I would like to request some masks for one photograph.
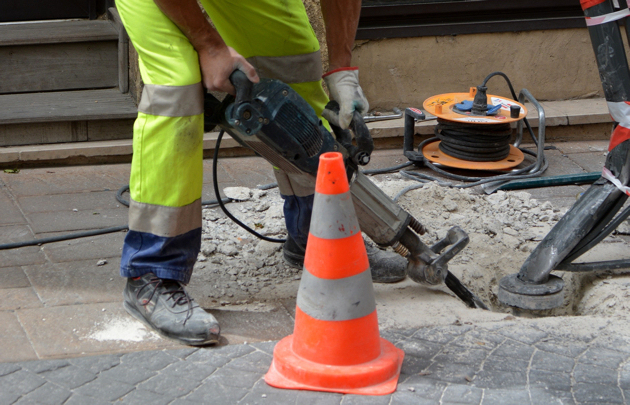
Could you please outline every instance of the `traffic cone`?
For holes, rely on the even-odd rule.
[[[264,380],[270,385],[278,388],[307,390],[369,395],[386,395],[395,391],[403,359],[404,353],[379,335],[376,307],[368,259],[352,200],[342,155],[336,151],[321,155],[317,177],[313,209],[302,277],[297,297],[294,333],[283,339],[276,345],[271,366]]]

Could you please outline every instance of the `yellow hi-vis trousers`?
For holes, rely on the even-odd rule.
[[[203,90],[197,53],[185,36],[159,9],[153,0],[117,0],[116,5],[129,36],[139,56],[139,67],[144,86],[137,119],[134,126],[133,153],[130,180],[129,230],[123,246],[120,274],[124,277],[137,277],[150,272],[161,278],[173,279],[187,284],[200,248],[201,234],[202,149],[203,125]],[[200,0],[203,6],[226,43],[250,61],[257,69],[260,76],[280,80],[290,85],[320,114],[328,100],[321,86],[321,64],[319,46],[301,0],[231,0],[218,1]],[[290,203],[303,211],[308,206],[298,204],[301,197],[312,198],[313,191],[309,186],[295,185],[282,173],[276,173],[282,195],[293,199]],[[297,215],[303,224],[311,215]]]

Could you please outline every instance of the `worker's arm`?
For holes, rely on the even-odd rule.
[[[259,80],[254,68],[239,54],[233,49],[227,46],[219,34],[206,19],[196,0],[153,0],[160,9],[171,21],[177,25],[182,32],[189,40],[198,53],[203,85],[210,91],[221,91],[234,94],[234,89],[229,80],[230,75],[236,68],[245,72],[250,81],[258,82]]]
[[[326,39],[328,47],[329,61],[329,72],[323,76],[329,90],[331,98],[340,104],[340,112],[338,117],[327,112],[323,114],[325,118],[344,129],[348,129],[354,110],[364,113],[369,110],[369,104],[359,84],[357,67],[351,67],[352,51],[358,25],[361,7],[361,0],[321,0],[320,3],[326,29]]]

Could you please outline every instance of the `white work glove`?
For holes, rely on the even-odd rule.
[[[340,112],[338,116],[327,109],[323,111],[322,116],[335,125],[343,129],[348,129],[355,110],[361,113],[366,113],[369,109],[369,104],[359,84],[358,71],[358,67],[349,67],[334,70],[324,75],[323,78],[328,88],[332,100],[335,100],[340,106]]]

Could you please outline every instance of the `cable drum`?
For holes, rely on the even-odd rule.
[[[446,154],[455,158],[468,161],[483,162],[499,161],[506,158],[510,153],[510,141],[512,134],[512,130],[509,123],[503,124],[469,124],[450,121],[438,118],[438,123],[434,130],[436,137],[440,140],[439,149]]]

